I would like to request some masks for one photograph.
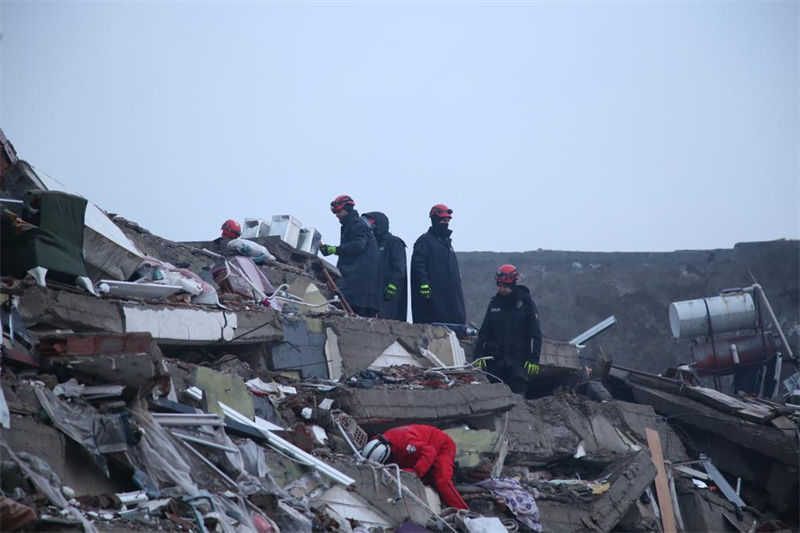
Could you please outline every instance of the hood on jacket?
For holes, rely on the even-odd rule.
[[[376,237],[380,240],[387,236],[389,232],[389,222],[388,217],[384,214],[380,212],[370,212],[362,215],[362,217],[366,218],[370,218],[375,220],[375,225],[374,230]]]

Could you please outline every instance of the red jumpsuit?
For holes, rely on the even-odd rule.
[[[383,433],[384,438],[390,443],[391,454],[388,462],[393,462],[404,469],[410,469],[427,484],[432,484],[439,494],[446,506],[462,509],[470,509],[456,489],[453,482],[454,462],[456,451],[455,443],[450,436],[435,427],[424,425],[408,425],[394,428]]]

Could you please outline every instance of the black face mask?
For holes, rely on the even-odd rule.
[[[511,293],[507,294],[496,293],[496,297],[499,301],[503,302],[507,302],[511,300],[514,296],[513,291]]]
[[[437,221],[432,221],[432,226],[434,234],[438,236],[443,236],[447,235],[447,232],[449,228],[449,224],[445,224]]]

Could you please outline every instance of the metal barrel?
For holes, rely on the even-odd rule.
[[[724,375],[732,373],[741,368],[762,362],[777,352],[780,343],[774,334],[769,334],[765,338],[760,335],[754,335],[718,340],[711,342],[700,343],[692,346],[691,351],[696,371],[700,376],[711,375]]]
[[[747,293],[735,293],[712,297],[671,303],[669,307],[669,315],[670,325],[673,337],[677,339],[704,336],[711,334],[709,325],[715,334],[755,328],[756,324],[756,316],[755,307],[751,294]]]

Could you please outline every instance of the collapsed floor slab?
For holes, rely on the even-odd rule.
[[[465,385],[442,389],[395,389],[391,388],[351,389],[341,399],[343,408],[362,425],[373,428],[387,424],[394,426],[415,423],[434,423],[441,424],[450,421],[499,413],[509,410],[514,406],[514,400],[506,384],[495,384]]]
[[[582,397],[567,398],[562,396],[551,396],[518,403],[509,413],[508,427],[509,449],[508,463],[534,465],[544,464],[578,455],[579,445],[588,459],[604,462],[609,462],[635,451],[646,442],[644,427],[650,427],[659,431],[669,458],[675,461],[688,460],[686,453],[680,440],[664,422],[659,420],[652,408],[619,401],[605,402],[595,402]]]
[[[600,477],[609,479],[610,488],[599,497],[594,497],[587,502],[558,500],[542,496],[537,501],[542,519],[542,524],[545,531],[610,531],[622,518],[632,504],[636,501],[655,478],[656,470],[651,461],[649,451],[645,448],[611,466]]]

